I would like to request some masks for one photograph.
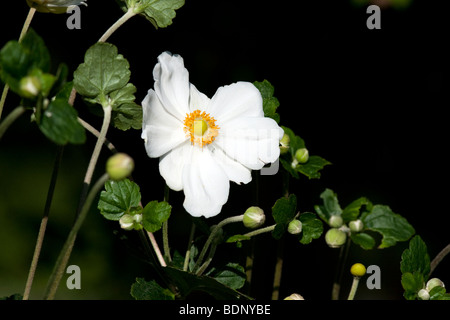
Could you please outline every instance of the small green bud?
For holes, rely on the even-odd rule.
[[[350,230],[355,233],[363,231],[364,225],[362,221],[358,219],[350,222],[349,225]]]
[[[288,226],[288,232],[293,235],[300,234],[302,230],[302,222],[299,220],[295,219],[291,221]]]
[[[421,289],[418,293],[418,297],[422,300],[428,300],[430,299],[430,295],[428,291],[425,289]]]
[[[20,91],[23,97],[30,99],[34,98],[40,93],[41,87],[41,83],[37,77],[35,76],[26,76],[21,79],[19,84],[20,88]]]
[[[339,229],[335,228],[330,228],[327,232],[325,236],[326,243],[332,248],[338,248],[340,247],[346,242],[347,236],[345,232]]]
[[[301,294],[294,293],[284,299],[285,300],[304,300],[303,296],[299,295]]]
[[[118,153],[108,158],[106,165],[106,171],[109,175],[112,180],[120,180],[124,179],[130,175],[134,168],[134,162],[131,157],[124,153]]]
[[[120,225],[122,229],[128,230],[132,230],[134,227],[135,220],[133,216],[128,214],[124,214],[119,220]]]
[[[298,162],[298,163],[302,164],[306,163],[309,159],[309,153],[307,149],[305,148],[301,148],[297,150],[295,154],[295,158]]]
[[[436,278],[429,279],[426,285],[426,290],[430,292],[432,289],[438,286],[443,287],[444,289],[445,285],[444,284],[440,279]]]
[[[341,216],[342,215],[332,215],[329,219],[329,225],[333,228],[338,228],[342,226],[343,224],[343,220]]]
[[[280,152],[281,154],[285,154],[289,151],[290,145],[290,136],[285,133],[280,141]]]
[[[260,208],[255,206],[251,206],[253,207],[248,208],[244,214],[243,221],[244,225],[248,228],[256,228],[264,224],[265,220],[265,218],[264,211]]]

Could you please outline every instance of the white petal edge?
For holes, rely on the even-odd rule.
[[[214,143],[230,158],[253,170],[260,170],[265,164],[275,162],[279,157],[280,153],[279,146],[279,142],[284,132],[272,118],[240,118],[229,122],[221,128],[219,134]]]
[[[181,191],[183,188],[183,170],[185,166],[185,163],[191,159],[191,153],[194,149],[189,140],[183,144],[171,151],[166,154],[160,158],[159,167],[160,174],[164,178],[166,183],[169,188],[175,191]]]
[[[189,75],[188,71],[184,66],[184,62],[182,57],[178,55],[172,55],[167,52],[165,52],[158,56],[158,63],[154,66],[153,75],[155,81],[154,88],[160,100],[168,112],[169,112],[178,119],[182,121],[189,111],[189,97],[190,93],[189,82]]]
[[[203,111],[207,110],[210,100],[206,95],[197,90],[197,88],[192,84],[190,84],[190,93],[189,102],[190,112],[192,112],[196,110],[199,110]]]
[[[159,157],[168,152],[188,139],[184,131],[182,122],[177,119],[167,112],[155,92],[151,88],[142,103],[143,111],[143,123],[141,136],[144,140],[147,153],[151,158]]]
[[[184,207],[192,216],[197,217],[204,216],[207,218],[212,217],[220,213],[223,206],[228,199],[230,185],[228,177],[219,164],[213,158],[208,148],[194,148],[191,154],[190,160],[184,164],[183,173],[183,187],[185,196]]]
[[[220,148],[214,148],[212,151],[213,158],[216,160],[228,176],[229,180],[239,184],[243,183],[246,184],[252,180],[251,171],[250,169],[240,163],[226,155]]]
[[[243,117],[264,117],[263,108],[263,101],[259,91],[251,82],[238,82],[233,84],[219,88],[211,99],[207,112],[214,116],[220,126],[231,120]]]

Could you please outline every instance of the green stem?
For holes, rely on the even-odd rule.
[[[353,280],[350,292],[349,293],[348,300],[352,300],[354,299],[358,286],[360,277],[354,277]]]
[[[23,296],[23,300],[28,300],[33,282],[44,238],[46,230],[51,204],[53,197],[55,188],[60,165],[62,160],[62,156],[64,147],[59,145],[54,165],[49,188],[48,190],[46,202],[43,215],[40,226],[33,256]]]
[[[32,20],[36,11],[36,9],[34,8],[30,8],[26,19],[22,28],[22,30],[19,37],[19,41],[20,43],[28,30]],[[0,120],[2,115],[3,110],[9,90],[9,85],[5,84],[0,100]]]
[[[26,110],[25,107],[21,106],[20,106],[12,110],[8,115],[0,124],[0,140],[6,131],[14,121],[18,119]]]
[[[279,292],[281,281],[283,262],[283,241],[279,239],[278,243],[277,254],[277,258],[275,268],[273,284],[272,295],[272,300],[278,300],[279,298]]]
[[[167,262],[171,262],[172,260],[170,252],[169,240],[168,233],[168,221],[164,221],[162,226],[163,242],[164,257],[166,261]],[[168,186],[166,185],[165,184],[164,197],[164,201],[168,203],[169,198],[169,194],[170,190]]]
[[[99,42],[104,42],[121,26],[132,17],[136,15],[138,13],[134,12],[134,8],[130,8],[126,13],[109,28],[98,41]]]
[[[253,236],[265,233],[270,232],[274,230],[276,225],[272,225],[267,227],[258,229],[247,233],[242,236],[249,237],[253,237]]]
[[[344,267],[346,263],[349,251],[351,244],[351,239],[348,235],[347,240],[345,246],[342,246],[340,249],[335,277],[332,289],[332,300],[339,300],[340,289],[344,271]]]
[[[226,225],[230,223],[240,222],[244,221],[243,220],[244,215],[238,215],[240,216],[235,216],[227,218],[221,221],[218,225],[214,227],[207,240],[200,254],[194,267],[193,271],[196,272],[201,265],[208,249],[212,242],[215,238],[220,230]]]
[[[212,245],[207,258],[205,262],[197,271],[196,274],[198,276],[202,275],[205,270],[207,269],[213,258],[217,247],[217,244],[214,244]]]
[[[78,215],[74,224],[59,255],[52,273],[49,280],[44,297],[45,300],[53,300],[55,296],[58,287],[63,275],[72,251],[76,238],[77,234],[81,227],[94,200],[95,200],[97,193],[101,191],[105,183],[109,178],[108,174],[103,174],[99,179],[94,185],[90,191],[88,195],[81,211],[79,215]]]
[[[193,241],[196,227],[194,223],[192,223],[190,234],[189,238],[188,245],[186,253],[183,267],[183,271],[187,271],[189,266],[190,257]]]
[[[430,265],[430,269],[429,278],[439,263],[443,260],[446,255],[450,253],[450,244],[448,244],[445,248],[441,250],[438,254],[432,261]]]

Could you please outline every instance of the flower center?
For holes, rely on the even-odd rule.
[[[215,119],[205,112],[201,112],[200,110],[195,110],[194,112],[187,114],[184,120],[184,130],[193,145],[197,144],[198,146],[202,147],[213,142],[218,134],[219,127],[215,125]]]

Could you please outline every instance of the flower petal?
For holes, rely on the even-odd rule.
[[[219,147],[224,151],[226,155],[245,166],[254,170],[260,170],[265,164],[275,162],[278,158],[280,153],[279,146],[279,142],[283,135],[283,131],[273,119],[261,117],[262,118],[240,118],[229,122],[221,127],[220,132],[215,141],[215,145]]]
[[[189,85],[189,74],[187,70],[184,66],[183,58],[178,55],[172,55],[164,51],[158,58],[158,62],[153,71],[153,76],[155,81],[154,88],[162,104],[173,116],[182,121],[189,111],[189,96],[190,92]]]
[[[211,99],[211,101],[207,111],[218,120],[220,126],[229,121],[241,117],[264,117],[261,94],[258,89],[250,82],[238,82],[233,84],[219,88]]]
[[[190,161],[184,164],[183,173],[183,186],[185,195],[184,208],[194,217],[205,216],[206,218],[214,216],[220,213],[222,206],[227,202],[229,191],[229,179],[218,163],[214,160],[208,148],[199,149],[201,148],[194,147],[192,152]]]
[[[219,148],[215,148],[211,151],[214,158],[226,173],[228,177],[228,179],[238,184],[244,183],[245,184],[249,183],[252,180],[251,171],[250,169],[238,162],[227,155]]]
[[[198,91],[196,87],[192,84],[190,84],[190,93],[189,102],[190,112],[192,112],[196,110],[202,110],[202,111],[206,110],[210,102],[210,99],[204,94]]]
[[[166,111],[156,93],[151,88],[142,103],[143,111],[143,123],[141,136],[145,141],[145,147],[149,157],[159,157],[166,153],[188,139],[184,132],[182,122]]]
[[[159,170],[161,175],[165,180],[168,187],[175,191],[181,191],[183,188],[183,171],[185,164],[191,157],[191,153],[194,149],[189,140],[187,142],[179,146],[170,152],[166,154],[160,159],[159,166]]]

